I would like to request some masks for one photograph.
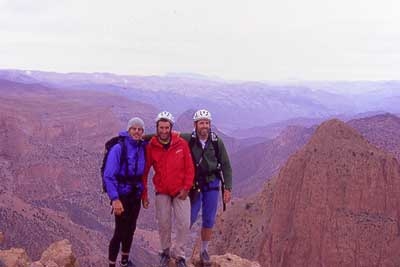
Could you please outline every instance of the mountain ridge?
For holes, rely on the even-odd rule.
[[[396,266],[400,263],[400,258],[396,252],[400,247],[398,231],[400,192],[400,166],[398,160],[390,154],[372,145],[357,131],[339,120],[330,120],[321,124],[304,147],[290,157],[277,176],[265,185],[263,190],[258,196],[234,203],[235,209],[221,215],[217,232],[216,243],[213,247],[216,252],[227,250],[246,258],[258,260],[262,266],[352,266],[356,265],[365,266],[377,265]],[[227,245],[226,240],[237,240]]]

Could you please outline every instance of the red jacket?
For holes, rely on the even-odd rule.
[[[144,191],[142,196],[143,200],[148,198],[147,185],[149,171],[152,166],[155,172],[153,177],[153,181],[156,193],[166,194],[171,196],[175,196],[183,189],[190,190],[193,184],[194,178],[194,167],[188,143],[176,133],[172,132],[170,147],[166,150],[159,141],[157,136],[152,137],[146,149],[146,166],[143,177],[144,185]]]

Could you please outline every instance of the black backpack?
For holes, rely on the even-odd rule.
[[[105,167],[109,153],[114,145],[118,144],[118,142],[121,146],[121,150],[120,167],[121,169],[122,164],[126,161],[127,157],[127,151],[125,143],[125,137],[119,136],[115,136],[107,141],[105,144],[105,147],[103,159],[100,171],[101,171],[102,185],[102,192],[105,193],[107,192],[104,179],[104,173]]]

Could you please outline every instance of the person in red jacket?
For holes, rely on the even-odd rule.
[[[148,208],[149,204],[147,189],[147,181],[150,168],[153,167],[155,173],[153,177],[153,181],[156,195],[155,199],[156,217],[158,225],[162,251],[160,255],[160,267],[167,267],[170,259],[171,251],[171,244],[172,214],[174,214],[176,227],[175,254],[177,257],[176,267],[186,267],[185,254],[185,246],[188,240],[190,225],[190,201],[187,195],[193,184],[194,178],[194,167],[188,143],[180,137],[178,133],[172,132],[174,121],[173,117],[170,112],[163,111],[157,115],[156,121],[157,135],[151,138],[146,150],[146,166],[143,178],[144,186],[144,191],[142,196],[144,208]]]

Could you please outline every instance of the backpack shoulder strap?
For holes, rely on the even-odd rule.
[[[196,142],[197,136],[195,131],[193,131],[190,138],[189,143],[189,147],[193,147],[194,146]]]
[[[221,164],[220,153],[219,145],[218,141],[218,137],[216,133],[212,132],[210,133],[211,135],[211,140],[215,153],[216,159],[217,157],[218,164]]]
[[[203,155],[202,154],[200,158],[198,163],[196,160],[194,152],[193,154],[193,149],[192,149],[196,144],[197,140],[197,136],[195,131],[193,131],[190,138],[189,142],[189,146],[192,157],[193,162],[197,169],[197,166],[201,163]]]

